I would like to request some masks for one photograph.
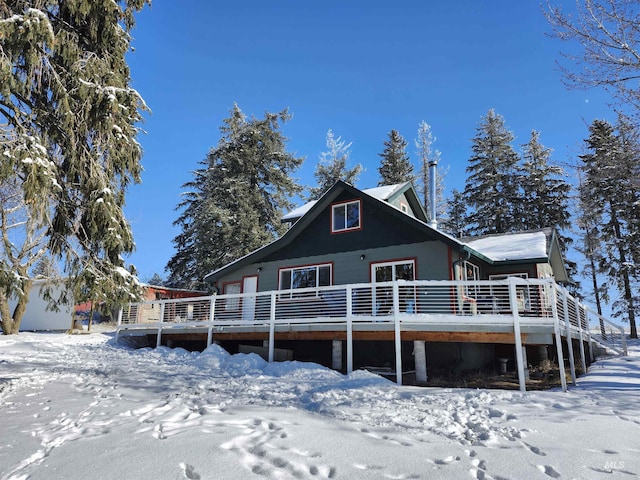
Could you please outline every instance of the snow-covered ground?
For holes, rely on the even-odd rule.
[[[440,478],[515,479],[579,478],[584,479],[630,478],[640,475],[640,344],[632,344],[630,357],[605,359],[595,363],[569,394],[558,391],[524,393],[510,391],[401,387],[365,371],[346,376],[314,364],[294,362],[268,364],[252,353],[231,356],[215,345],[201,354],[165,348],[136,350],[113,344],[113,333],[79,335],[22,333],[18,336],[0,336],[0,479],[313,479],[436,479]]]

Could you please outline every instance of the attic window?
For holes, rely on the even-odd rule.
[[[406,203],[402,202],[400,204],[400,208],[403,213],[408,213],[408,207]]]
[[[361,201],[359,200],[350,201],[336,204],[331,206],[331,233],[339,233],[362,229],[361,214]]]

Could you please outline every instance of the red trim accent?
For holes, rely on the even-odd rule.
[[[232,284],[236,284],[240,286],[240,293],[242,293],[243,284],[242,281],[227,281],[222,284],[222,287],[221,294],[225,295],[225,287],[228,285]],[[225,303],[224,308],[224,312],[233,312],[231,313],[240,312],[241,310],[241,298],[237,298],[238,304],[238,308],[233,310],[229,309],[226,308],[226,300]]]
[[[334,203],[330,205],[330,234],[340,234],[363,230],[363,214],[362,199],[358,198]],[[334,207],[337,206],[351,203],[358,202],[359,206],[359,227],[355,228],[346,228],[342,230],[334,231]]]
[[[393,259],[389,260],[373,261],[369,262],[369,283],[373,283],[372,275],[371,274],[373,265],[389,263],[399,263],[404,262],[413,261],[414,267],[414,280],[418,280],[418,266],[417,257],[408,257],[406,258]]]
[[[224,294],[224,291],[226,286],[232,284],[236,284],[240,285],[240,293],[242,293],[242,281],[226,281],[228,282],[223,282],[222,287],[222,292],[220,293]]]
[[[277,280],[278,290],[281,290],[280,279],[280,272],[283,270],[289,270],[308,267],[313,267],[329,265],[331,268],[331,286],[335,285],[334,284],[334,261],[329,262],[323,262],[311,264],[303,264],[295,266],[278,267]]]

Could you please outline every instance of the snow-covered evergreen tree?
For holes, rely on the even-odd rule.
[[[566,232],[571,227],[569,205],[571,186],[564,178],[565,174],[564,170],[559,166],[551,164],[551,149],[544,146],[540,140],[540,132],[532,130],[530,139],[527,143],[522,145],[522,162],[519,181],[522,189],[523,199],[521,206],[516,212],[522,217],[522,225],[524,230],[532,230],[548,227],[552,227],[556,229],[560,246],[563,252],[569,276],[573,278],[578,269],[575,262],[568,260],[567,255],[570,246],[573,242],[572,237]]]
[[[467,226],[468,228],[467,219],[468,215],[467,210],[467,200],[463,193],[454,188],[451,198],[448,203],[448,210],[441,223],[440,229],[458,238],[463,237],[468,235]]]
[[[315,200],[319,198],[339,180],[355,185],[363,168],[360,163],[351,168],[347,168],[347,163],[350,153],[351,142],[347,143],[339,137],[336,138],[330,128],[327,133],[326,140],[327,151],[320,153],[320,160],[316,167],[314,174],[317,183],[317,187],[310,187],[308,196],[309,200]]]
[[[640,310],[640,300],[638,292],[640,285],[640,256],[638,244],[638,224],[640,216],[640,191],[633,175],[637,170],[640,157],[640,145],[638,141],[637,132],[628,122],[620,117],[617,128],[603,120],[595,120],[589,127],[589,136],[585,141],[588,152],[581,156],[583,179],[580,186],[581,204],[585,215],[590,215],[599,226],[590,230],[589,241],[602,243],[603,252],[597,251],[598,270],[603,272],[620,295],[613,303],[613,315],[629,322],[632,338],[637,338],[636,316]],[[584,249],[592,247],[586,244]]]
[[[550,164],[552,150],[544,146],[540,141],[540,135],[538,131],[532,130],[530,140],[522,146],[522,162],[520,182],[523,190],[522,222],[525,229],[535,229],[547,227],[555,227],[561,230],[568,228],[570,224],[569,201],[571,186],[564,180],[565,172],[561,167]]]
[[[523,200],[518,183],[518,169],[519,157],[511,145],[514,139],[512,132],[507,129],[503,117],[490,109],[477,128],[477,133],[472,142],[472,155],[466,170],[468,174],[464,193],[471,211],[467,221],[471,233],[476,235],[513,232],[522,230],[523,226],[519,213]]]
[[[582,172],[578,171],[579,180],[578,193],[578,203],[576,219],[576,223],[579,229],[576,249],[585,257],[586,261],[579,273],[590,280],[591,295],[595,303],[598,315],[603,315],[603,303],[609,301],[609,292],[605,272],[604,249],[600,239],[601,233],[599,227],[601,219],[596,212],[591,211],[590,207],[592,200],[587,195],[587,190],[583,188]],[[606,335],[604,323],[601,319],[600,324],[602,336]]]
[[[429,177],[429,164],[433,162],[437,164],[440,162],[441,152],[433,147],[436,137],[432,134],[430,125],[423,120],[419,124],[416,138],[414,142],[418,159],[419,167],[417,182],[417,190],[427,214],[431,212],[430,206]],[[446,216],[447,206],[444,196],[444,181],[447,171],[439,164],[436,178],[436,213],[438,217]]]
[[[416,180],[415,178],[413,166],[406,151],[407,142],[396,130],[392,130],[388,135],[388,140],[384,141],[384,151],[379,155],[381,159],[380,167],[378,169],[381,179],[377,186],[392,185]]]
[[[201,167],[195,171],[193,180],[183,185],[186,190],[178,207],[182,212],[174,224],[181,228],[181,232],[173,240],[177,252],[168,263],[169,283],[174,286],[204,289],[203,279],[206,274],[268,243],[285,231],[280,219],[285,210],[292,208],[290,197],[301,192],[301,188],[291,176],[299,167],[303,160],[286,151],[286,140],[281,131],[281,127],[290,117],[287,110],[276,113],[266,113],[264,118],[247,118],[236,104],[221,128],[222,138],[201,163]]]
[[[94,300],[104,298],[119,302],[130,301],[139,293],[137,281],[125,267],[122,255],[134,250],[132,233],[122,209],[127,187],[140,179],[142,150],[136,139],[142,110],[146,108],[142,98],[130,85],[131,79],[125,55],[129,52],[135,13],[147,3],[143,0],[81,0],[72,2],[46,1],[0,2],[0,180],[19,179],[29,217],[46,228],[49,250],[62,260],[66,276],[74,282],[70,287],[78,295],[91,294]],[[1,287],[21,296],[29,294],[23,289],[16,289],[0,279]],[[7,279],[13,273],[4,271],[0,278]]]

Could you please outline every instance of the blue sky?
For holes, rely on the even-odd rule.
[[[243,2],[157,2],[138,15],[132,41],[136,51],[128,56],[133,85],[153,110],[142,127],[148,132],[138,138],[144,149],[142,183],[130,189],[125,210],[134,232],[138,250],[127,259],[137,266],[142,281],[157,273],[164,275],[164,267],[174,252],[171,241],[179,231],[173,226],[182,185],[220,137],[219,127],[235,101],[246,114],[258,116],[288,107],[293,117],[284,128],[289,150],[306,159],[297,176],[304,185],[314,185],[313,173],[320,153],[324,151],[327,129],[351,143],[351,162],[366,167],[356,186],[366,188],[377,186],[380,154],[390,129],[397,129],[409,143],[408,151],[415,162],[414,140],[420,120],[429,123],[437,140],[433,146],[442,152],[441,166],[449,169],[445,182],[447,189],[463,189],[472,138],[482,117],[493,107],[516,136],[515,147],[528,141],[531,129],[540,130],[542,143],[554,149],[553,161],[561,164],[572,160],[579,152],[589,124],[595,118],[615,119],[602,91],[569,91],[563,85],[556,64],[563,45],[545,35],[550,31],[538,2],[508,0],[441,2],[417,1],[327,1],[319,2],[247,0]]]

